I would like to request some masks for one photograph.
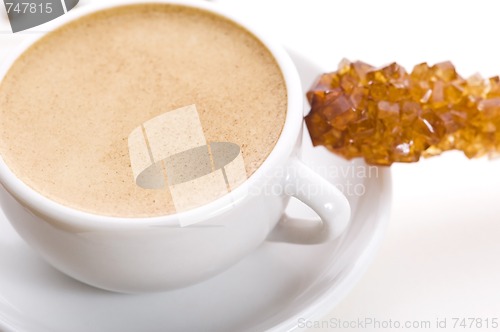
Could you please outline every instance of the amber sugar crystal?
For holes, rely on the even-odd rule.
[[[427,157],[437,155],[447,150],[455,149],[463,151],[467,157],[472,158],[487,155],[497,155],[500,150],[500,79],[496,76],[486,80],[477,75],[465,79],[458,75],[453,65],[449,61],[429,66],[425,63],[415,66],[410,74],[404,68],[394,63],[379,69],[362,62],[351,62],[344,60],[339,64],[338,71],[322,75],[306,95],[312,108],[305,120],[314,145],[323,145],[331,151],[348,159],[363,157],[367,163],[377,165],[390,165],[394,162],[417,162],[421,156]]]

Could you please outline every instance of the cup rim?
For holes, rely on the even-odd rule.
[[[179,227],[179,220],[186,221],[187,225],[208,219],[238,206],[247,197],[251,187],[259,185],[258,181],[272,170],[277,164],[286,162],[294,150],[296,141],[301,131],[303,106],[304,98],[299,75],[295,66],[288,54],[280,44],[272,40],[257,29],[254,25],[243,18],[232,13],[222,6],[205,1],[193,0],[126,0],[122,1],[109,1],[74,10],[46,24],[48,31],[30,36],[18,46],[14,50],[0,65],[0,83],[18,58],[35,43],[52,31],[84,16],[103,10],[134,5],[153,4],[170,4],[200,9],[222,17],[242,27],[256,37],[268,50],[274,58],[284,78],[287,94],[287,112],[282,131],[273,149],[264,161],[248,179],[234,190],[209,203],[183,212],[153,217],[121,217],[101,215],[66,206],[43,195],[26,184],[13,173],[0,155],[0,184],[23,205],[44,215],[52,220],[85,228],[115,228],[160,226]]]

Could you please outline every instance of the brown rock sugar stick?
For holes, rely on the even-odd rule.
[[[424,63],[415,66],[410,73],[395,62],[379,69],[362,62],[351,62],[344,60],[339,65],[338,71],[322,75],[307,94],[311,109],[306,121],[314,145],[323,145],[333,152],[348,159],[363,157],[369,164],[382,165],[390,165],[394,162],[417,162],[421,156],[427,157],[437,155],[447,150],[457,149],[463,151],[467,157],[472,158],[487,155],[497,155],[500,150],[500,80],[498,76],[483,80],[478,74],[464,80],[449,61],[430,66]]]

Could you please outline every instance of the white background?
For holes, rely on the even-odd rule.
[[[494,331],[486,328],[453,328],[453,318],[500,318],[500,161],[468,160],[459,153],[448,153],[442,156],[422,161],[417,164],[393,166],[394,194],[391,222],[386,236],[373,264],[357,286],[323,321],[308,322],[326,325],[332,317],[346,321],[368,318],[384,321],[430,321],[433,327],[425,331]],[[359,59],[377,66],[396,61],[409,68],[422,61],[433,63],[451,59],[464,76],[479,72],[486,76],[500,74],[500,46],[498,40],[500,6],[493,1],[421,1],[245,0],[219,0],[225,5],[234,9],[288,47],[300,52],[330,71],[335,70],[339,61],[344,57],[354,60]],[[344,329],[312,329],[309,331],[389,331],[367,327]],[[436,318],[447,319],[447,329],[436,329]],[[1,41],[6,42],[13,34],[0,34]],[[5,29],[5,17],[0,17],[1,26]],[[81,7],[92,0],[82,0]]]

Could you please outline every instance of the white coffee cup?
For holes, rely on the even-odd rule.
[[[134,3],[174,3],[214,12],[238,23],[258,37],[274,56],[285,78],[288,95],[288,110],[283,130],[272,152],[256,172],[235,190],[210,203],[188,211],[162,217],[146,218],[116,218],[87,213],[64,206],[49,199],[32,189],[16,177],[0,157],[0,182],[5,190],[0,190],[0,203],[5,214],[19,234],[53,266],[76,279],[93,286],[113,291],[126,292],[160,291],[186,286],[206,279],[224,270],[254,250],[270,236],[284,240],[300,237],[297,230],[283,224],[276,228],[291,197],[296,197],[314,209],[322,220],[323,226],[315,235],[316,240],[331,241],[344,232],[350,220],[350,207],[346,198],[335,186],[318,175],[298,159],[303,123],[303,93],[297,71],[287,53],[279,46],[257,31],[242,19],[211,3],[193,0],[160,0],[136,1],[107,2],[74,11],[54,21],[54,28],[80,17],[96,11]],[[2,79],[16,59],[42,35],[32,37],[0,66],[0,79]],[[181,227],[180,220],[189,227]]]

